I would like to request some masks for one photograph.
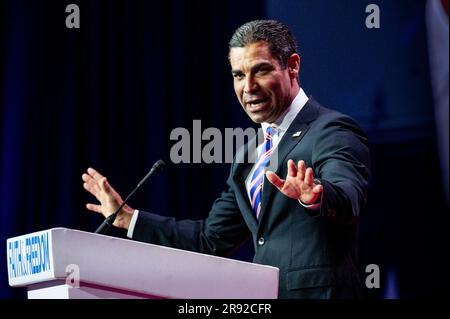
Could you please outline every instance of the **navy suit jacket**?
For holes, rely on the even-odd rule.
[[[296,162],[303,159],[307,166],[313,168],[315,178],[319,179],[324,188],[320,211],[309,211],[296,200],[288,198],[279,191],[265,178],[262,197],[259,224],[251,208],[244,183],[254,163],[248,162],[248,145],[242,148],[235,157],[227,183],[227,188],[214,203],[206,219],[197,221],[189,220],[177,220],[141,211],[134,230],[133,239],[183,249],[222,256],[227,256],[242,243],[251,237],[255,248],[254,262],[280,268],[279,298],[351,298],[360,296],[360,286],[357,253],[357,219],[366,201],[369,175],[370,160],[367,138],[354,120],[347,116],[320,105],[311,97],[294,120],[278,144],[278,163],[270,163],[269,168],[283,178],[287,175],[287,160],[292,159]]]

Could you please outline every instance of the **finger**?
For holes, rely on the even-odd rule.
[[[102,178],[105,177],[99,173],[99,172],[94,169],[90,167],[87,171],[90,176],[95,180],[98,181]]]
[[[86,183],[92,187],[96,182],[91,176],[85,173],[82,176],[82,180]]]
[[[98,183],[95,183],[91,185],[91,187],[93,195],[94,195],[100,200],[99,196],[102,191],[102,190]]]
[[[298,163],[298,170],[297,175],[298,173],[298,178],[302,181],[303,181],[305,177],[305,173],[306,167],[305,162],[302,160],[301,159]]]
[[[84,173],[82,175],[82,179],[84,182],[88,182],[91,178],[88,174]]]
[[[289,159],[287,163],[288,168],[288,172],[287,175],[292,177],[296,177],[297,175],[297,168],[293,160]]]
[[[305,174],[305,178],[304,180],[306,184],[312,187],[313,187],[314,183],[314,179],[313,172],[312,168],[308,167],[310,168],[307,168]]]
[[[284,186],[285,180],[282,180],[278,175],[271,171],[267,171],[266,174],[266,176],[270,183],[272,184],[279,189],[280,189]]]
[[[88,183],[84,182],[86,183],[83,183],[83,185],[84,189],[85,189],[90,193],[95,196],[96,191],[95,190],[93,186],[95,186]]]
[[[317,194],[321,194],[323,191],[323,185],[315,185],[313,188],[313,193]]]
[[[99,213],[102,213],[101,206],[102,205],[96,205],[91,203],[87,203],[89,204],[86,204],[86,208],[91,211]]]
[[[111,187],[108,182],[106,177],[103,177],[99,182],[99,183],[101,190],[107,193],[109,193],[111,189]]]
[[[94,189],[93,188],[96,183],[96,182],[92,177],[87,174],[83,174],[82,177],[82,179],[86,185],[87,185],[90,190]]]

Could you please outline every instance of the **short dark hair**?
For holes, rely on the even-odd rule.
[[[297,43],[295,37],[286,25],[280,22],[273,20],[254,20],[244,24],[237,29],[232,36],[229,43],[229,49],[237,47],[244,47],[250,44],[262,41],[267,42],[272,56],[276,57],[280,65],[283,69],[286,68],[288,59],[292,54],[297,53]]]

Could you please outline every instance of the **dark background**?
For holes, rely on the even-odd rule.
[[[305,92],[326,106],[351,115],[363,126],[371,141],[372,175],[367,208],[360,220],[360,253],[363,276],[365,265],[378,264],[382,277],[380,289],[366,290],[369,298],[417,298],[442,296],[449,283],[448,241],[448,203],[441,178],[430,77],[425,18],[425,1],[377,1],[381,11],[381,29],[367,29],[365,25],[367,1],[292,1],[286,0],[168,1],[37,1],[7,0],[0,3],[0,298],[26,298],[25,289],[8,287],[5,245],[7,238],[53,227],[64,227],[89,231],[95,230],[103,218],[86,210],[84,204],[93,200],[82,188],[81,175],[89,166],[97,168],[124,197],[132,189],[157,159],[164,159],[169,165],[166,171],[154,179],[130,201],[130,206],[170,216],[198,219],[206,216],[213,201],[223,189],[229,168],[229,164],[170,164],[170,132],[177,127],[186,127],[191,133],[193,119],[201,120],[202,128],[248,127],[253,125],[242,110],[235,97],[227,59],[229,38],[237,27],[247,21],[260,18],[276,18],[288,24],[296,35],[302,60],[300,79]],[[81,13],[81,29],[67,29],[65,8],[70,2],[79,5]],[[252,249],[248,244],[233,257],[251,261]],[[115,230],[115,235],[124,236],[123,232]]]

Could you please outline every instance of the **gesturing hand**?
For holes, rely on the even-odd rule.
[[[278,175],[271,171],[266,171],[266,178],[286,196],[300,201],[307,205],[314,204],[317,200],[323,191],[323,186],[319,184],[314,184],[314,180],[313,171],[311,167],[306,168],[306,163],[302,160],[300,160],[297,167],[292,159],[287,162],[288,168],[288,172],[285,180],[281,179]]]
[[[106,218],[107,217],[116,211],[123,201],[121,197],[112,187],[108,182],[106,177],[103,176],[93,168],[88,168],[87,173],[82,174],[82,179],[84,182],[83,187],[90,193],[95,196],[101,205],[89,203],[86,206],[87,209],[101,214]],[[113,225],[120,228],[128,229],[134,209],[133,209],[127,205],[125,205],[118,214]]]

